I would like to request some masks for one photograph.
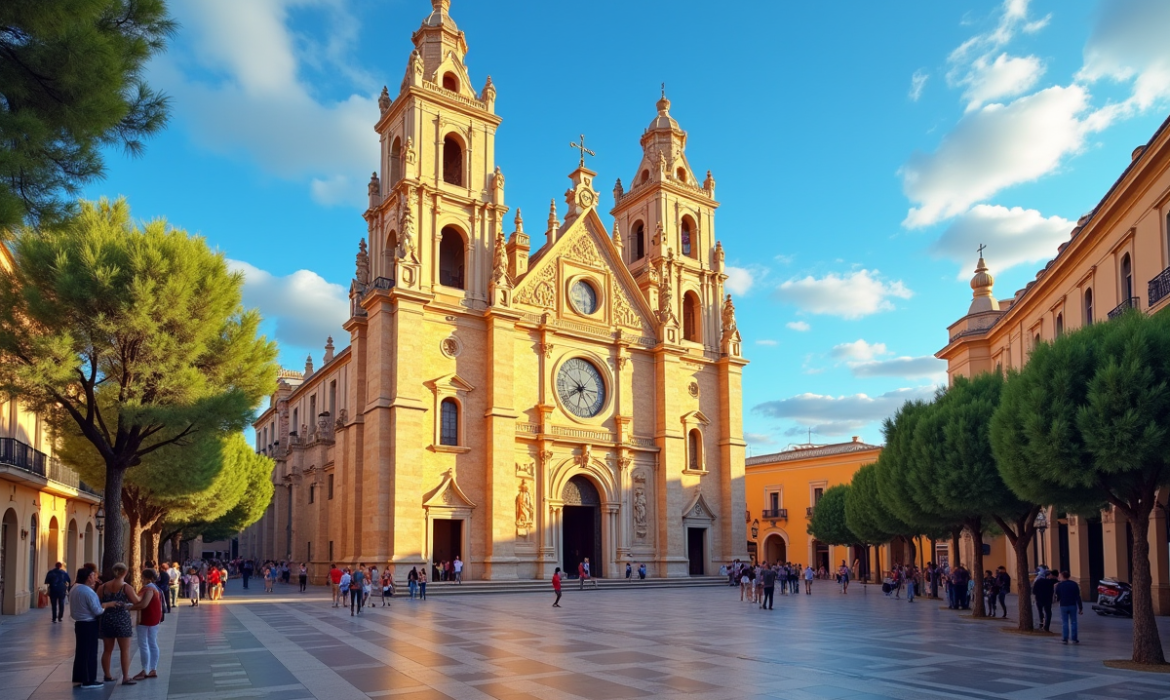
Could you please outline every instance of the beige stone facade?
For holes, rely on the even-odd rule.
[[[1097,206],[1079,220],[1068,241],[1060,245],[1055,257],[1023,288],[1007,299],[995,299],[991,271],[981,254],[971,284],[973,296],[967,315],[949,327],[949,342],[936,356],[947,361],[950,377],[1023,367],[1035,345],[1087,324],[1103,322],[1127,309],[1136,308],[1148,313],[1162,313],[1170,304],[1170,119],[1160,127],[1147,144],[1132,151],[1130,163]],[[1129,524],[1110,510],[1093,519],[1048,512],[1049,527],[1043,542],[1033,553],[1033,559],[1070,570],[1085,591],[1094,592],[1096,581],[1106,576],[1130,580]],[[1170,493],[1163,489],[1149,527],[1156,613],[1170,615],[1170,550],[1168,546],[1167,505]],[[1009,560],[1007,543],[1003,537],[991,541],[992,564]],[[994,249],[986,255],[994,267]]]
[[[62,465],[56,458],[46,421],[16,401],[0,396],[0,496],[5,497],[0,514],[0,614],[22,614],[37,605],[37,591],[42,588],[46,573],[59,561],[65,564],[71,575],[85,562],[98,562],[99,548],[96,515],[101,496],[81,483],[76,473]],[[0,270],[10,270],[12,263],[9,251],[0,243]]]
[[[275,457],[277,494],[264,519],[241,535],[241,555],[310,561],[317,581],[331,562],[392,563],[399,571],[460,556],[471,579],[544,578],[588,555],[595,575],[620,576],[627,561],[646,563],[652,575],[681,576],[717,572],[718,562],[746,556],[741,342],[730,297],[725,294],[724,250],[715,237],[715,183],[709,172],[699,179],[685,155],[687,135],[670,115],[665,95],[641,140],[643,155],[630,186],[615,185],[612,232],[603,224],[588,150],[564,155],[578,160],[563,209],[551,205],[545,230],[530,235],[518,210],[510,217],[494,146],[496,90],[489,77],[477,93],[464,62],[468,44],[448,13],[448,1],[438,0],[418,31],[397,96],[385,90],[380,101],[381,166],[369,184],[368,235],[361,243],[351,290],[350,346],[335,355],[330,342],[321,368],[283,375],[269,407],[256,422],[258,449]]]

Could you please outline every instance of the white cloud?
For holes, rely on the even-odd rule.
[[[862,269],[843,274],[831,273],[821,278],[809,277],[789,280],[779,285],[774,293],[778,300],[795,305],[804,311],[810,313],[836,316],[852,320],[880,312],[894,309],[893,298],[909,299],[913,293],[900,281],[885,281],[880,278],[877,270]]]
[[[242,261],[228,260],[229,268],[244,273],[243,301],[246,307],[258,309],[265,320],[275,322],[275,336],[280,343],[303,348],[323,347],[328,336],[343,340],[337,345],[344,346],[345,335],[341,327],[349,315],[348,296],[346,288],[341,285],[328,282],[318,274],[309,270],[299,270],[286,276],[276,276]]]
[[[269,174],[308,185],[315,200],[327,204],[345,204],[365,208],[364,174],[375,168],[379,160],[378,138],[372,127],[378,116],[375,96],[361,93],[338,99],[321,98],[301,74],[308,65],[329,61],[332,74],[354,78],[363,72],[343,66],[343,48],[331,39],[326,46],[305,46],[306,38],[289,30],[289,8],[312,6],[327,14],[329,34],[348,34],[344,27],[354,23],[339,4],[325,0],[204,0],[196,3],[177,3],[174,9],[188,39],[154,62],[152,80],[175,98],[178,114],[189,121],[196,138],[209,149],[229,155],[245,153]],[[353,181],[352,193],[341,192],[344,181]]]
[[[775,441],[770,435],[763,433],[744,432],[744,437],[745,441],[754,445],[772,445],[777,443]]]
[[[1039,211],[1017,207],[1009,208],[996,205],[977,205],[954,221],[930,248],[931,255],[955,261],[960,265],[959,277],[966,277],[973,268],[977,246],[987,244],[985,256],[994,274],[1020,264],[1044,261],[1055,256],[1058,246],[1067,240],[1075,223],[1058,216],[1044,217]]]
[[[804,321],[795,321],[793,322],[789,322],[785,325],[790,329],[799,332],[807,332],[811,330],[811,325]]]
[[[914,153],[902,169],[904,193],[918,205],[910,209],[903,225],[913,228],[929,225],[965,212],[972,205],[988,198],[1009,186],[1034,180],[1054,170],[1066,155],[1082,148],[1086,132],[1104,126],[1077,118],[1088,108],[1088,94],[1081,86],[1055,86],[1018,99],[1007,105],[991,104],[967,114],[932,154]]]
[[[962,97],[969,101],[965,110],[969,112],[993,101],[1022,94],[1033,88],[1045,71],[1045,65],[1035,56],[1015,57],[1002,53],[990,61],[990,56],[980,56],[973,64],[969,73],[956,84],[967,87]]]
[[[778,341],[771,339],[760,339],[755,341],[755,345],[766,346],[778,346]]]
[[[948,82],[955,83],[959,79],[957,75],[965,65],[976,57],[993,52],[1007,44],[1014,36],[1017,29],[1022,23],[1025,33],[1034,33],[1047,25],[1050,15],[1038,21],[1027,22],[1029,0],[1004,0],[999,18],[995,27],[988,31],[974,36],[965,41],[948,56],[948,62],[953,66],[948,76]]]
[[[879,356],[888,354],[887,346],[882,343],[871,344],[863,339],[858,339],[857,341],[839,344],[832,348],[830,355],[833,359],[861,362],[870,361]]]
[[[1111,0],[1101,3],[1093,30],[1084,50],[1084,65],[1076,78],[1090,83],[1103,79],[1133,83],[1132,96],[1116,110],[1123,114],[1146,110],[1170,98],[1170,45],[1166,31],[1170,24],[1170,4],[1162,0]]]
[[[912,400],[929,400],[935,395],[936,387],[928,386],[897,389],[875,397],[862,394],[834,396],[805,393],[785,399],[763,403],[753,407],[753,411],[768,417],[793,421],[822,435],[831,436],[845,435],[892,415],[904,402]]]
[[[729,265],[725,267],[725,272],[728,276],[725,285],[726,289],[737,296],[742,296],[747,294],[752,287],[755,281],[753,272],[747,268],[737,267]]]
[[[920,98],[930,74],[921,69],[915,71],[911,78],[911,86],[908,94],[909,100],[917,102]]]
[[[856,363],[851,365],[851,370],[854,376],[861,378],[884,377],[894,377],[910,379],[930,378],[939,383],[945,383],[946,375],[946,363],[930,355],[915,357],[904,357]]]

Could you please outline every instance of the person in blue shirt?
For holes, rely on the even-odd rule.
[[[63,620],[65,602],[71,583],[70,575],[63,567],[63,562],[56,562],[55,568],[47,572],[44,583],[47,587],[47,591],[51,604],[52,622],[56,623]]]
[[[1071,637],[1073,644],[1079,644],[1077,615],[1083,614],[1083,608],[1079,586],[1076,582],[1071,580],[1067,569],[1060,572],[1059,581],[1055,587],[1055,596],[1058,603],[1062,619],[1062,642],[1067,645]]]

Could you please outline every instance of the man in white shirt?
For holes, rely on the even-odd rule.
[[[117,606],[117,602],[102,603],[94,589],[97,581],[96,572],[84,567],[77,572],[76,583],[68,594],[70,614],[75,623],[76,646],[72,677],[72,682],[81,684],[81,688],[101,688],[105,686],[97,680],[98,661],[99,618],[105,608]]]
[[[352,579],[350,571],[347,566],[343,571],[339,585],[342,598],[342,607],[349,607],[349,597],[350,593],[349,589]]]
[[[462,584],[462,577],[463,563],[458,555],[454,558],[453,566],[455,579],[458,584]]]

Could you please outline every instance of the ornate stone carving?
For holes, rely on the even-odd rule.
[[[499,166],[496,166],[493,174],[491,183],[494,189],[499,190],[503,190],[505,183],[505,179]]]
[[[440,341],[440,350],[444,356],[451,358],[457,357],[461,352],[462,348],[462,344],[455,336],[450,336]]]
[[[540,462],[542,470],[547,470],[553,457],[553,452],[549,451],[543,451],[539,453],[538,452],[537,457]]]
[[[532,528],[534,521],[534,506],[532,497],[528,487],[528,481],[522,478],[519,483],[519,491],[515,501],[516,519],[516,526],[518,531],[526,531]]]
[[[661,244],[663,240],[664,234],[663,227],[661,221],[656,224],[656,228],[652,238],[652,244],[656,246]]]
[[[700,388],[697,382],[692,381],[688,387],[688,392],[690,396],[694,398],[698,398],[700,394]]]
[[[414,165],[418,156],[414,148],[412,136],[408,135],[404,147],[404,159],[407,164]]]
[[[619,201],[624,195],[624,188],[620,178],[618,178],[614,187],[613,192],[615,202]]]
[[[569,506],[575,505],[594,506],[601,506],[600,496],[593,484],[583,477],[575,477],[567,481],[562,491],[562,500],[564,505]]]
[[[510,288],[512,287],[512,281],[509,273],[506,240],[502,232],[497,232],[495,240],[493,271],[493,276],[492,280],[495,285]]]
[[[546,261],[544,265],[537,270],[533,279],[532,283],[525,284],[515,299],[519,302],[550,309],[555,305],[556,293],[554,283],[556,276],[556,267],[551,261]]]
[[[417,81],[421,82],[424,70],[424,63],[420,51],[416,49],[416,50],[412,52],[410,59],[410,73]]]
[[[388,92],[388,87],[384,85],[378,99],[378,103],[381,114],[384,114],[390,109],[392,102]]]
[[[338,409],[334,427],[335,432],[339,431],[343,427],[344,427],[348,420],[347,409],[343,408]]]
[[[591,237],[586,233],[582,231],[570,245],[564,254],[565,258],[596,267],[602,265],[602,259]]]
[[[380,181],[376,171],[372,173],[368,186],[368,195],[371,197],[376,197],[380,195]]]
[[[725,258],[725,251],[721,243],[717,241],[714,252],[714,266],[717,271],[722,271],[724,266]]]
[[[633,475],[633,497],[632,504],[634,523],[634,533],[635,541],[642,542],[646,540],[649,530],[648,518],[647,481],[646,474],[638,472]]]
[[[526,464],[516,462],[516,476],[522,478],[535,479],[536,467],[534,462],[530,462]]]
[[[735,308],[730,294],[727,294],[721,311],[723,339],[726,339],[737,331],[737,326],[735,316]]]
[[[575,463],[582,467],[586,467],[590,464],[592,455],[591,454],[591,445],[586,444],[581,447],[581,453],[575,457]]]
[[[400,227],[401,231],[399,235],[400,244],[398,254],[403,259],[412,262],[418,262],[416,251],[414,225],[412,210],[408,201],[402,208],[400,220]]]
[[[669,257],[662,262],[659,301],[658,318],[661,323],[669,323],[675,320],[675,316],[673,310],[673,300],[672,271],[671,272],[672,262]]]
[[[546,359],[551,358],[552,352],[555,347],[555,344],[543,342],[539,344],[539,349]]]
[[[369,258],[365,239],[363,237],[359,244],[359,251],[356,257],[356,266],[355,279],[358,285],[364,289],[369,283]]]

